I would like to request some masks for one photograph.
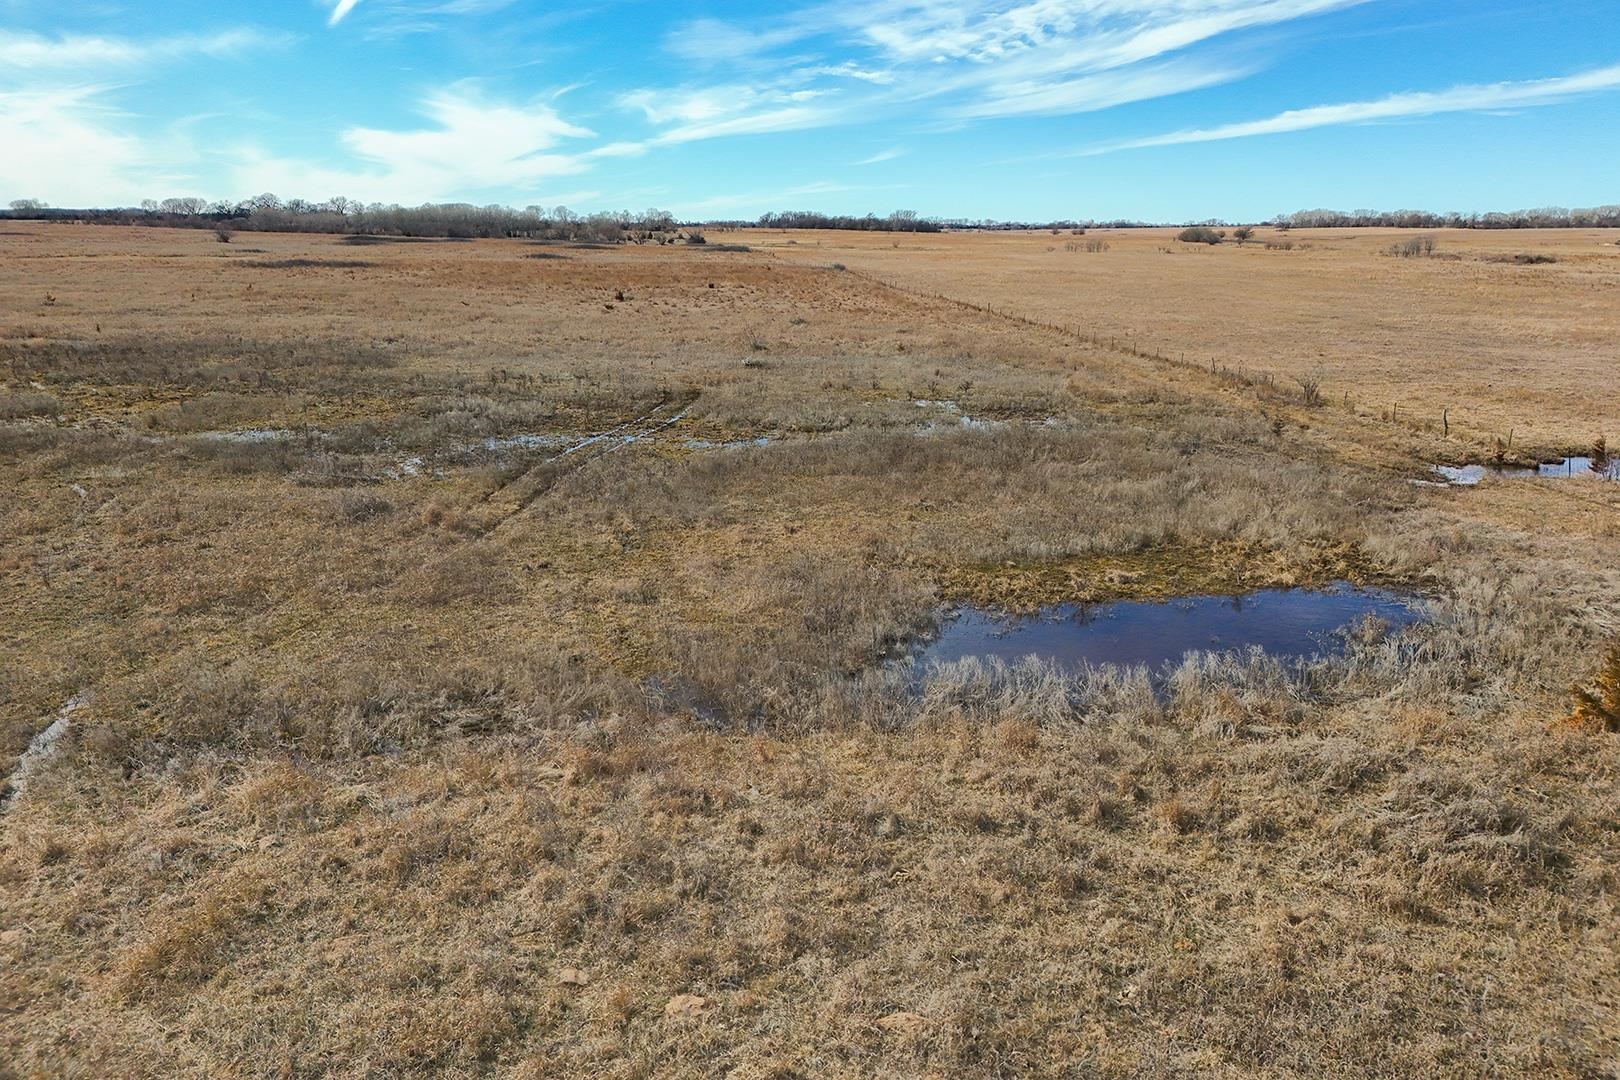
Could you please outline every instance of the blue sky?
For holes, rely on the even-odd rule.
[[[0,201],[32,196],[59,205],[125,205],[179,194],[236,200],[264,191],[316,200],[341,195],[367,202],[462,201],[586,209],[664,207],[684,217],[747,217],[787,208],[1005,218],[1254,219],[1305,207],[1479,210],[1620,202],[1620,2],[1609,0],[813,0],[796,3],[524,2],[520,0],[171,0],[165,3],[0,1]]]

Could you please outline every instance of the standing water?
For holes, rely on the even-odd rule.
[[[1620,480],[1620,458],[1610,458],[1596,463],[1589,456],[1574,456],[1551,462],[1545,462],[1535,466],[1495,465],[1478,464],[1457,466],[1437,465],[1432,470],[1450,484],[1458,486],[1475,486],[1488,476],[1504,479],[1533,477],[1548,478],[1570,478],[1596,475],[1605,479]]]
[[[1195,596],[1167,602],[1121,602],[1092,605],[1063,604],[1050,607],[1033,616],[1008,616],[977,608],[966,608],[943,627],[939,636],[917,652],[918,665],[945,664],[968,657],[997,658],[1011,662],[1030,656],[1072,669],[1095,665],[1159,667],[1197,651],[1243,651],[1256,645],[1275,658],[1288,659],[1335,653],[1343,648],[1343,631],[1369,615],[1397,628],[1419,621],[1421,613],[1395,593],[1338,583],[1323,590],[1289,589],[1263,590],[1240,596]]]

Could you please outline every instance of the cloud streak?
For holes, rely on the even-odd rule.
[[[1290,110],[1263,119],[1174,132],[1104,144],[1081,152],[1083,156],[1093,156],[1125,150],[1208,142],[1294,132],[1324,127],[1444,114],[1554,105],[1578,96],[1620,89],[1620,64],[1573,75],[1527,81],[1457,86],[1443,91],[1397,93],[1376,100],[1326,105]]]
[[[1167,63],[1133,67],[1118,71],[1107,71],[1066,79],[1045,81],[1037,80],[1010,82],[987,89],[981,99],[948,110],[951,116],[963,119],[983,119],[1025,115],[1071,115],[1102,110],[1137,101],[1152,100],[1233,81],[1249,74],[1249,69],[1232,66],[1211,66],[1202,62],[1174,61]]]
[[[359,0],[337,0],[333,7],[328,20],[328,27],[335,27],[354,9]]]
[[[131,68],[151,63],[178,60],[193,56],[220,58],[236,55],[255,47],[280,44],[285,38],[241,28],[203,35],[184,35],[147,39],[77,35],[50,36],[0,31],[0,72],[8,72],[13,77],[22,72],[43,76],[78,71],[93,73],[108,67]]]
[[[908,151],[902,147],[892,147],[851,163],[856,166],[865,166],[877,164],[897,159],[906,155]]]
[[[620,96],[621,106],[642,112],[649,124],[670,126],[666,141],[791,129],[909,114],[936,125],[1035,115],[1074,115],[1215,85],[1249,75],[1254,66],[1230,59],[1215,62],[1186,52],[1223,35],[1355,6],[1370,0],[1019,0],[992,6],[978,0],[833,0],[740,24],[706,17],[677,27],[664,40],[668,52],[718,72],[711,84],[642,89]],[[805,108],[795,95],[838,96],[839,108]]]
[[[358,167],[331,167],[300,159],[279,158],[250,146],[232,150],[234,178],[239,189],[337,193],[368,199],[409,202],[454,199],[470,191],[536,192],[551,179],[587,171],[599,157],[626,156],[639,152],[633,145],[618,143],[579,153],[559,149],[565,142],[590,138],[594,132],[563,119],[551,105],[541,100],[518,103],[487,99],[473,82],[462,82],[429,93],[418,106],[427,125],[405,131],[356,126],[344,130],[338,139]]]

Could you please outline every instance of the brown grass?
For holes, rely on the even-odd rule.
[[[1104,230],[1111,252],[1106,260],[1051,258],[1043,234],[945,234],[908,237],[896,248],[883,236],[856,233],[746,232],[749,244],[797,262],[833,260],[910,290],[942,295],[1196,364],[1271,373],[1283,380],[1321,370],[1324,395],[1373,418],[1397,409],[1412,420],[1439,427],[1442,409],[1478,442],[1514,431],[1520,439],[1559,449],[1585,446],[1594,433],[1620,430],[1614,395],[1591,391],[1609,372],[1609,344],[1620,332],[1620,306],[1600,301],[1620,286],[1620,256],[1605,230],[1409,231],[1386,229],[1257,231],[1258,245],[1185,245],[1174,242],[1175,229]],[[1452,259],[1387,259],[1379,256],[1419,235]]]
[[[71,696],[93,690],[0,825],[0,1061],[17,1074],[684,1076],[1602,1075],[1616,1060],[1618,742],[1567,722],[1570,685],[1589,686],[1620,624],[1620,485],[1582,480],[1432,490],[1406,481],[1475,444],[1348,411],[1308,332],[1275,349],[1277,373],[1324,371],[1318,403],[1287,380],[1239,380],[822,268],[831,252],[944,282],[938,252],[960,254],[955,288],[1024,291],[1022,237],[800,238],[810,266],[761,250],[595,249],[537,262],[520,242],[375,245],[364,269],[329,266],[331,237],[254,235],[271,269],[202,233],[24,226],[0,258],[0,401],[49,396],[0,420],[0,754],[5,772]],[[1291,668],[1260,657],[1189,657],[1156,690],[1146,674],[976,662],[917,673],[903,655],[949,600],[1012,606],[1317,583],[1339,578],[1404,585],[1427,596],[1434,620],[1396,636],[1363,626],[1344,657]],[[1362,296],[1378,243],[1318,237],[1288,254],[1232,245],[1171,258],[1111,233],[1106,256],[1049,260],[1189,289],[1180,263],[1309,259],[1305,281]],[[1585,264],[1563,253],[1555,267],[1381,259],[1390,273],[1565,274]],[[1462,306],[1478,302],[1454,277],[1415,290]],[[1373,341],[1380,320],[1345,309],[1344,333]],[[1249,331],[1221,321],[1202,332],[1242,350]],[[1578,307],[1565,278],[1526,286]]]

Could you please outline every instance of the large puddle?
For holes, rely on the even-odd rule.
[[[1162,667],[1196,651],[1245,651],[1256,645],[1274,658],[1293,659],[1338,653],[1345,645],[1345,633],[1370,617],[1397,629],[1424,617],[1412,602],[1392,592],[1337,583],[1322,590],[1280,589],[1259,591],[1240,596],[1196,596],[1165,602],[1120,602],[1092,605],[1060,604],[1031,616],[1011,616],[977,608],[966,608],[943,626],[940,635],[915,653],[919,667],[949,663],[969,657],[997,658],[1010,663],[1032,656],[1070,670],[1099,665]]]

